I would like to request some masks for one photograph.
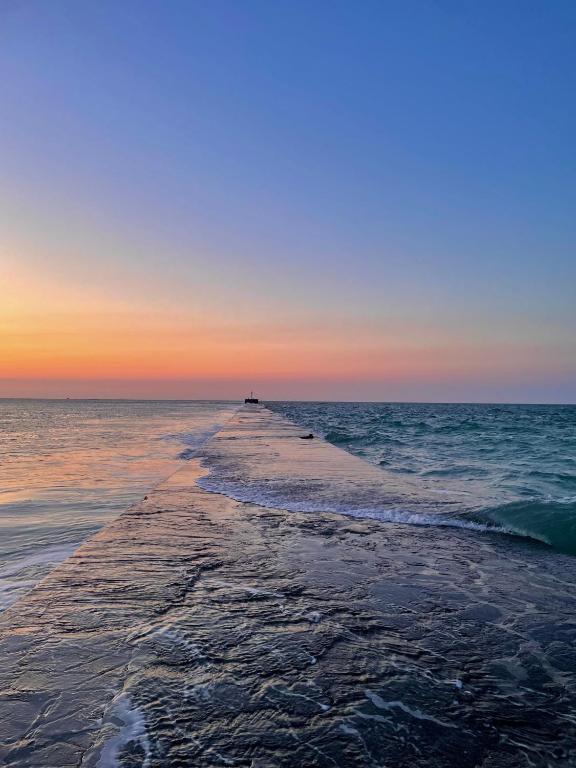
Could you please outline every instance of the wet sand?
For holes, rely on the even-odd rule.
[[[261,407],[247,407],[203,448],[203,453],[86,543],[30,593],[0,616],[0,761],[9,766],[163,768],[190,766],[369,766],[513,768],[576,765],[576,559],[528,541],[475,531],[382,523],[319,512],[290,512],[238,501],[206,489],[218,475],[231,489],[239,476],[297,493],[299,483],[315,489],[320,503],[326,488],[340,488],[343,496],[381,485],[379,470],[320,440],[300,441],[301,430]]]

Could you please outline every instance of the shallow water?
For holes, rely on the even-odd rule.
[[[82,541],[116,516],[172,472],[233,415],[238,405],[227,402],[0,400],[0,608],[4,608],[32,587],[56,564],[71,554]]]
[[[572,768],[576,763],[576,623],[576,559],[529,539],[462,529],[386,524],[334,514],[287,511],[231,501],[225,489],[255,493],[267,484],[268,494],[296,501],[312,492],[318,509],[338,495],[346,508],[362,491],[383,501],[389,492],[380,469],[320,440],[300,441],[300,428],[265,409],[246,408],[201,449],[197,457],[97,534],[0,619],[0,762],[15,768],[148,768],[294,766],[381,768]]]
[[[362,403],[280,403],[270,403],[269,407],[332,443],[380,467],[389,489],[394,492],[389,499],[347,501],[352,514],[416,523],[502,529],[548,543],[563,551],[576,554],[576,406],[522,405]],[[333,511],[345,511],[341,499],[334,499]],[[313,505],[314,498],[300,500],[302,507]]]
[[[378,466],[382,473],[382,487],[319,495],[314,485],[283,488],[264,481],[211,477],[210,484],[241,500],[250,500],[295,511],[334,511],[358,516],[412,524],[454,526],[486,531],[504,530],[544,541],[564,551],[576,554],[576,406],[447,405],[336,403],[271,403],[270,407],[338,446]],[[36,584],[54,565],[69,556],[80,543],[176,469],[186,459],[234,413],[238,404],[222,402],[0,400],[0,608],[5,607]]]

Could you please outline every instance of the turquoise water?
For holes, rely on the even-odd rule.
[[[425,510],[427,523],[436,515],[439,523],[476,524],[486,527],[487,535],[494,528],[537,539],[566,552],[576,554],[576,406],[449,404],[285,403],[268,403],[271,408],[332,443],[380,467],[401,500],[404,488],[404,503],[400,505],[408,521]]]
[[[200,445],[234,414],[238,404],[222,402],[182,401],[0,400],[0,609],[8,605],[31,588],[56,564],[73,552],[81,542],[145,494],[150,488],[176,470],[182,461],[192,456]]]

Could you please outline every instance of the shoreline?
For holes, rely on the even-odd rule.
[[[234,765],[250,767],[303,765],[467,767],[567,766],[576,759],[576,730],[570,712],[576,704],[576,564],[574,558],[531,543],[459,529],[413,527],[327,513],[292,512],[235,500],[199,486],[212,467],[297,488],[301,482],[336,483],[344,494],[377,482],[379,469],[321,440],[299,441],[302,429],[262,407],[242,409],[183,467],[86,542],[30,592],[0,615],[0,648],[4,661],[0,676],[0,758],[8,766],[48,768],[125,766]]]

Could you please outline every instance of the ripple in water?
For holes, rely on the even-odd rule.
[[[0,400],[0,600],[0,609],[5,608],[30,589],[57,564],[70,555],[80,543],[140,498],[155,485],[177,469],[181,460],[188,458],[236,412],[237,404],[224,402],[180,401]]]
[[[536,539],[576,555],[576,406],[451,404],[353,403],[306,403],[278,402],[269,404],[270,408],[334,444],[380,467],[391,488],[397,489],[395,510],[378,504],[353,505],[347,510],[333,509],[363,516],[422,524],[452,525],[502,530]]]

